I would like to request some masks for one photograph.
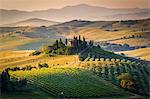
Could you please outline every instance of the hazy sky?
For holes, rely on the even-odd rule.
[[[150,0],[0,0],[0,9],[14,9],[30,11],[33,10],[43,10],[53,8],[57,8],[55,9],[61,8],[65,6],[81,4],[87,4],[92,5],[105,7],[110,8],[150,8]]]

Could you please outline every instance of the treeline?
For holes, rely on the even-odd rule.
[[[106,58],[110,59],[113,58],[120,59],[124,59],[125,57],[121,55],[115,54],[112,52],[107,51],[103,50],[99,45],[97,46],[91,46],[86,50],[85,51],[80,53],[79,58],[81,61],[84,61],[85,59],[88,60],[92,58],[94,61],[97,57],[98,59],[102,58],[106,59]]]
[[[18,79],[19,78],[10,77],[9,70],[10,69],[5,69],[4,72],[3,70],[1,74],[0,72],[0,87],[2,94],[4,92],[11,91],[15,91],[18,90],[16,91],[20,90],[19,91],[24,89],[25,88],[27,84],[27,80],[22,78]]]
[[[77,37],[75,37],[72,39],[71,40],[65,39],[64,43],[60,37],[60,39],[55,41],[55,43],[51,46],[43,46],[39,49],[41,50],[38,50],[32,53],[30,54],[34,56],[34,55],[38,55],[42,54],[42,53],[50,56],[55,55],[67,55],[76,54],[78,53],[87,47],[87,43],[84,37],[81,39],[80,35]],[[90,43],[92,43],[91,41]]]
[[[35,69],[48,68],[49,67],[47,63],[40,63],[36,66],[27,65],[23,67],[14,66],[16,67],[6,68],[10,71],[19,71],[20,70],[25,71]]]
[[[129,36],[126,36],[119,39],[124,39],[137,38],[143,38],[143,36],[139,35],[133,35]]]

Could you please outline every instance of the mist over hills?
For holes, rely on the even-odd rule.
[[[59,24],[59,22],[56,22],[42,19],[36,18],[31,18],[26,20],[25,20],[13,23],[8,24],[0,25],[2,27],[12,27],[25,26],[30,26],[34,27],[45,26],[49,26]]]
[[[32,11],[28,11],[10,10],[0,9],[0,14],[1,25],[4,24],[8,24],[13,23],[27,19],[34,18],[38,18],[43,19],[56,21],[61,22],[63,22],[75,19],[90,20],[94,21],[103,20],[127,20],[148,18],[150,17],[149,14],[150,10],[148,9],[131,8],[127,9],[120,9],[106,8],[102,7],[92,6],[85,4],[81,4],[79,5],[71,6],[67,6],[63,8],[59,9],[50,9],[46,10]],[[144,13],[146,14],[143,14]]]
[[[109,16],[105,16],[109,19],[107,20],[120,20],[124,19],[128,20],[133,19],[143,19],[150,18],[150,12],[138,12],[136,13],[124,14],[120,14]]]

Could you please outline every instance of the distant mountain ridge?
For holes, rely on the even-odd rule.
[[[141,9],[137,8],[121,9],[107,8],[95,6],[91,6],[86,4],[81,4],[79,5],[71,6],[67,6],[63,8],[59,9],[50,9],[46,10],[32,11],[26,11],[12,10],[8,10],[0,9],[0,16],[1,24],[8,24],[20,21],[31,18],[39,18],[43,19],[56,21],[60,22],[64,22],[75,19],[89,20],[93,21],[112,20],[117,19],[110,16],[119,15],[121,15],[119,14],[127,16],[127,14],[142,13],[142,12],[149,13],[150,11],[150,9]],[[136,19],[140,18],[141,19],[140,15],[138,14],[139,16],[132,18],[134,17],[125,17],[119,19],[121,20],[132,19]],[[150,16],[146,15],[143,17],[147,18]]]
[[[49,26],[59,24],[59,22],[56,22],[42,19],[36,18],[31,18],[26,20],[25,20],[13,23],[9,24],[0,25],[2,27],[12,27],[25,26],[34,26],[32,27],[36,26],[34,27],[39,26]]]
[[[124,14],[120,14],[109,16],[105,16],[109,19],[118,20],[126,19],[127,20],[132,20],[130,19],[134,20],[139,19],[143,19],[150,18],[150,11],[149,13],[147,12],[140,12],[136,13]]]

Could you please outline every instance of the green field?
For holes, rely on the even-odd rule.
[[[38,70],[24,71],[10,72],[11,76],[23,78],[27,78],[28,82],[33,84],[40,88],[42,88],[42,90],[47,92],[53,96],[56,97],[62,92],[63,92],[65,97],[101,97],[124,96],[126,95],[124,91],[122,89],[118,88],[110,83],[101,79],[96,76],[91,72],[77,68],[72,68],[74,67],[69,68],[69,67],[64,68],[56,67],[58,68],[53,67],[55,68],[42,69]]]

